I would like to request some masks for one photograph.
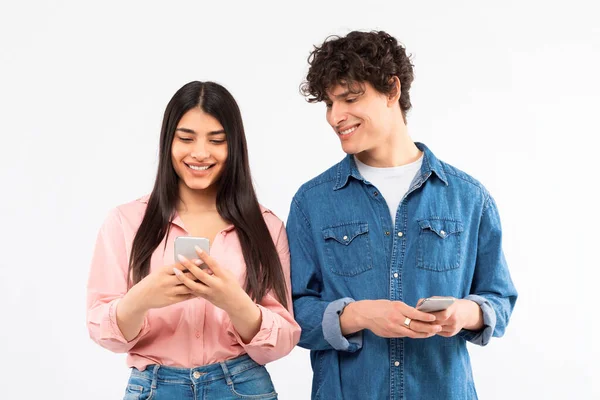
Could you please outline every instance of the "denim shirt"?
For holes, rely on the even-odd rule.
[[[492,336],[501,337],[504,333],[517,297],[502,250],[502,232],[496,204],[484,187],[472,177],[437,159],[424,144],[415,143],[424,154],[422,167],[396,211],[396,221],[394,226],[386,202],[375,187],[361,176],[352,155],[302,186],[294,196],[287,224],[291,256],[292,292],[295,317],[302,329],[299,345],[310,350],[313,373],[312,398],[329,400],[346,399],[421,399],[428,400],[477,399],[466,341],[485,346]],[[387,299],[415,306],[418,300],[430,296],[448,296],[475,301],[482,308],[484,325],[481,331],[463,331],[451,338],[436,336],[427,339],[381,338],[366,330],[344,337],[341,333],[339,317],[349,302],[368,299]]]

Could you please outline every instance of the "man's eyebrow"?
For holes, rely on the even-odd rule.
[[[332,96],[337,99],[343,99],[347,97],[350,93],[349,89],[337,95]],[[331,102],[331,96],[327,95],[325,95],[323,99],[323,101],[327,102]]]
[[[350,93],[351,92],[347,90],[339,94],[334,96],[335,98],[340,99],[347,97]]]

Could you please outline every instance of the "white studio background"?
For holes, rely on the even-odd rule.
[[[89,339],[85,323],[85,289],[89,264],[98,229],[111,208],[150,192],[155,174],[161,118],[167,102],[179,87],[191,80],[213,80],[225,85],[239,102],[245,122],[254,177],[260,201],[286,221],[291,198],[299,186],[344,156],[324,117],[325,106],[306,103],[297,90],[307,70],[306,59],[312,47],[331,34],[345,34],[352,30],[384,29],[402,41],[414,56],[416,79],[411,93],[414,108],[409,115],[409,129],[413,139],[426,143],[441,158],[476,177],[491,191],[498,203],[504,227],[504,249],[520,296],[506,335],[484,348],[470,347],[477,389],[481,399],[600,399],[600,345],[598,339],[598,231],[597,164],[600,52],[597,2],[504,1],[490,6],[477,1],[415,1],[271,2],[146,2],[2,1],[0,7],[0,153],[1,170],[0,345],[2,399],[122,399],[128,374],[123,355],[103,350]],[[290,356],[268,365],[281,399],[309,399],[311,372],[308,351],[296,347]]]

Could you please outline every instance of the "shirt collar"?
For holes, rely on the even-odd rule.
[[[448,185],[447,178],[442,164],[429,149],[424,143],[414,142],[418,149],[424,153],[423,160],[420,173],[418,178],[423,181],[427,180],[432,172],[446,185]],[[338,164],[337,174],[333,190],[338,190],[344,187],[347,183],[350,177],[364,182],[364,179],[358,170],[353,155],[349,154]]]

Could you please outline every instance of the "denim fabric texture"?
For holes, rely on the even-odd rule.
[[[190,369],[169,367],[154,364],[150,365],[142,372],[133,367],[123,400],[217,400],[238,399],[270,400],[277,399],[277,395],[270,377],[264,366],[258,364],[246,354],[235,359]]]
[[[424,144],[415,143],[424,154],[422,166],[400,204],[393,224],[386,202],[376,188],[361,176],[351,155],[320,175],[301,186],[293,199],[287,224],[291,255],[292,289],[295,318],[302,328],[300,346],[310,349],[313,374],[312,399],[355,399],[460,400],[477,398],[466,341],[484,346],[493,338],[504,334],[517,297],[502,249],[502,231],[496,203],[485,188],[471,176],[439,160]],[[437,336],[428,339],[380,338],[367,329],[344,338],[339,325],[339,316],[350,302],[368,299],[389,299],[415,306],[418,300],[431,296],[446,296],[474,300],[483,310],[484,328],[477,332],[464,330],[452,338]]]

